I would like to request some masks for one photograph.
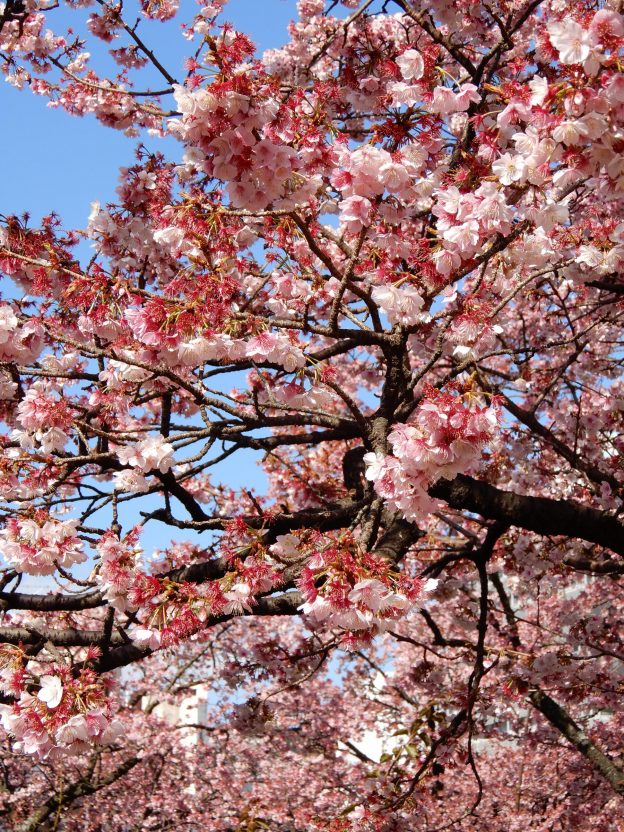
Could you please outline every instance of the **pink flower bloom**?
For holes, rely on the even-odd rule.
[[[436,271],[445,277],[447,277],[456,269],[461,265],[461,259],[459,254],[448,249],[441,249],[433,253],[432,258],[436,268]]]
[[[159,630],[142,627],[138,627],[129,634],[133,642],[139,647],[143,648],[147,647],[152,650],[156,650],[160,647],[162,638]]]
[[[113,476],[115,482],[115,486],[118,491],[125,491],[133,493],[146,493],[149,489],[149,482],[141,472],[137,470],[122,469],[124,470],[114,472]]]
[[[388,593],[388,587],[383,583],[376,579],[365,579],[356,583],[347,598],[353,602],[358,602],[368,607],[372,611],[377,612],[382,606],[382,600]]]
[[[178,256],[183,246],[185,239],[185,234],[183,229],[175,226],[169,226],[154,231],[153,240],[164,248],[173,256]]]
[[[409,84],[404,82],[394,82],[388,85],[388,92],[391,97],[391,105],[397,107],[402,105],[409,106],[416,103],[421,96],[421,91],[418,85]]]
[[[462,224],[452,226],[443,232],[443,236],[444,240],[456,247],[460,253],[468,254],[472,254],[479,244],[479,225],[475,220],[471,220]]]
[[[100,558],[100,568],[96,578],[104,595],[114,608],[123,611],[133,610],[138,608],[130,602],[130,592],[137,578],[141,551],[138,547],[133,536],[121,542],[113,532],[107,532],[97,543],[96,550]]]
[[[390,323],[410,326],[419,322],[420,314],[424,301],[420,293],[411,286],[405,285],[398,287],[391,284],[387,284],[383,286],[375,286],[372,291],[372,298],[385,313]]]
[[[18,320],[10,306],[6,304],[2,304],[0,307],[0,345],[3,345],[9,341],[18,326]]]
[[[565,224],[568,219],[568,209],[566,205],[560,204],[553,202],[548,202],[541,208],[528,212],[530,218],[534,221],[536,226],[543,228],[546,233],[552,230],[557,226]]]
[[[324,622],[329,617],[332,612],[332,606],[329,601],[319,594],[314,601],[307,601],[302,605],[299,608],[310,621],[314,625],[318,625]]]
[[[399,193],[410,184],[410,178],[407,170],[403,165],[391,160],[386,162],[380,167],[379,172],[380,180],[388,191],[392,193]]]
[[[568,65],[582,63],[587,59],[590,53],[591,36],[589,31],[585,29],[570,17],[558,22],[551,22],[546,26],[550,41],[555,49],[559,52],[559,58],[562,64]]]
[[[341,218],[342,223],[346,226],[349,232],[356,233],[371,223],[373,214],[373,207],[371,202],[364,197],[355,195],[348,198],[343,201],[340,206]]]
[[[0,534],[0,554],[18,571],[33,575],[50,575],[56,571],[56,562],[66,569],[86,560],[82,542],[76,535],[78,520],[61,521],[50,518],[42,525],[29,518],[10,518]]]
[[[30,729],[21,736],[21,740],[15,743],[16,750],[21,750],[23,753],[35,755],[41,758],[46,757],[53,747],[53,743],[51,737],[45,729],[38,730],[34,729]]]
[[[441,217],[445,214],[455,215],[459,212],[464,196],[455,185],[445,189],[435,190],[434,195],[436,198],[436,202],[431,210],[436,216]]]
[[[502,184],[508,186],[514,183],[523,181],[526,173],[526,163],[523,157],[517,155],[513,156],[508,153],[504,153],[492,166],[492,171]]]
[[[365,475],[366,479],[373,482],[379,479],[384,473],[386,469],[385,464],[386,457],[378,453],[368,453],[364,455],[363,459],[366,466]]]
[[[251,611],[250,596],[251,598],[251,588],[247,582],[238,582],[233,585],[229,591],[223,593],[224,597],[228,602],[224,609],[224,613],[242,614],[244,610]]]
[[[38,699],[46,704],[48,708],[53,709],[57,707],[60,703],[63,695],[63,686],[59,677],[50,675],[45,675],[40,678],[41,687],[37,695]]]
[[[374,613],[383,612],[391,608],[398,611],[407,609],[410,605],[408,600],[403,594],[391,591],[387,585],[377,579],[372,579],[368,578],[357,582],[349,594],[348,599],[354,603],[360,603]]]
[[[450,87],[438,86],[434,90],[432,102],[430,108],[432,112],[443,115],[455,112],[461,109],[457,103],[457,98],[455,93]]]
[[[276,536],[275,543],[269,547],[269,551],[277,557],[281,559],[290,560],[300,557],[300,541],[294,534],[285,534]]]
[[[63,745],[69,745],[77,741],[86,742],[90,737],[88,729],[87,721],[84,715],[80,714],[70,718],[68,722],[59,729],[56,736],[57,741]]]
[[[145,474],[157,468],[162,474],[168,472],[174,464],[173,454],[175,449],[160,435],[148,437],[134,445],[123,446],[117,449],[117,455],[120,462],[132,466]]]
[[[423,77],[424,71],[424,62],[419,52],[413,49],[408,49],[395,60],[401,71],[402,77],[406,80],[417,80]]]
[[[454,92],[450,87],[438,86],[434,90],[432,102],[430,106],[430,110],[441,115],[465,111],[469,108],[471,102],[478,102],[480,97],[476,87],[472,84],[467,83],[460,86],[458,92]]]
[[[592,20],[590,26],[590,34],[598,42],[605,33],[612,37],[616,37],[620,38],[624,37],[624,16],[611,9],[604,8],[597,11]]]
[[[339,627],[348,630],[364,630],[368,629],[375,624],[375,618],[372,611],[359,609],[353,606],[349,607],[336,609],[332,612],[326,626]]]
[[[478,103],[481,99],[477,86],[471,83],[464,83],[460,85],[456,100],[458,105],[457,109],[460,111],[468,110],[470,103]]]
[[[544,102],[548,94],[549,85],[547,79],[537,75],[529,81],[528,85],[532,92],[532,95],[530,101],[531,106],[541,106]]]
[[[572,145],[577,144],[588,136],[589,132],[588,127],[579,120],[565,120],[553,129],[552,134],[553,139],[566,145]]]
[[[499,128],[503,129],[507,128],[510,124],[520,121],[529,121],[532,116],[531,108],[521,100],[514,99],[499,113],[496,120]]]
[[[301,349],[285,334],[264,332],[249,339],[246,345],[246,355],[253,360],[261,363],[265,361],[283,366],[289,373],[306,366],[306,359]]]

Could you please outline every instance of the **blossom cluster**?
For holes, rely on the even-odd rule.
[[[0,688],[17,698],[13,705],[0,705],[2,725],[5,731],[14,738],[16,750],[42,758],[63,754],[80,754],[93,745],[104,746],[112,744],[122,731],[121,722],[111,716],[109,692],[104,681],[92,670],[84,666],[76,674],[71,667],[64,665],[43,666],[27,657],[20,648],[3,645],[0,649]],[[89,659],[96,655],[91,648]]]
[[[388,438],[393,451],[392,455],[369,453],[364,456],[367,479],[373,482],[376,492],[399,510],[407,519],[419,521],[435,509],[435,502],[427,493],[427,488],[441,478],[452,479],[459,473],[467,473],[480,458],[482,449],[495,438],[500,417],[496,404],[485,405],[471,392],[460,395],[440,393],[432,388],[421,403],[409,423],[395,424]]]
[[[52,575],[58,566],[65,568],[84,562],[86,558],[82,542],[77,535],[78,520],[74,519],[61,521],[42,511],[37,511],[33,517],[14,516],[7,519],[5,526],[0,532],[0,554],[16,571],[34,575]]]
[[[44,330],[41,322],[35,319],[20,321],[11,305],[7,304],[0,304],[0,362],[27,364],[37,360],[43,348],[44,342]],[[0,236],[0,245],[2,245],[2,236]]]
[[[150,487],[145,475],[157,471],[163,474],[168,472],[174,466],[174,448],[161,434],[145,438],[134,444],[122,446],[117,449],[117,456],[120,462],[130,467],[115,473],[115,478],[117,486],[120,490],[136,492],[145,492]]]
[[[99,567],[97,573],[97,582],[104,596],[113,607],[121,612],[133,610],[129,597],[130,592],[140,567],[141,550],[138,544],[138,529],[134,529],[121,540],[117,534],[110,530],[100,537],[96,546],[96,552],[99,558]]]
[[[293,137],[276,127],[275,122],[280,106],[278,98],[267,79],[252,87],[249,77],[241,74],[234,84],[215,84],[195,90],[175,85],[174,94],[181,118],[169,123],[169,132],[192,147],[192,151],[187,154],[187,163],[225,182],[232,205],[250,210],[262,210],[272,203],[279,207],[293,206],[308,199],[315,194],[321,182],[313,175],[306,174],[303,159],[311,166],[317,151],[314,147],[308,147],[303,157],[288,143]],[[227,28],[215,46],[221,60],[241,63],[253,48],[244,36]]]
[[[133,643],[154,650],[171,646],[201,630],[212,617],[223,615],[237,615],[252,611],[256,596],[273,588],[279,579],[272,566],[249,556],[245,561],[237,564],[235,569],[226,573],[222,578],[197,585],[193,583],[174,581],[137,572],[129,592],[127,604],[137,611],[142,623],[130,633]]]
[[[172,645],[202,629],[211,617],[224,614],[240,614],[251,609],[257,595],[270,590],[279,582],[279,576],[271,559],[262,556],[263,546],[259,547],[258,554],[248,555],[242,560],[238,551],[230,558],[231,568],[221,578],[198,584],[150,574],[146,571],[141,558],[141,550],[138,544],[139,529],[135,528],[121,540],[113,531],[106,532],[98,541],[96,549],[98,555],[97,580],[104,596],[115,609],[125,612],[135,612],[140,622],[130,633],[132,640],[139,646],[154,650]]]
[[[11,433],[11,439],[16,440],[22,448],[30,450],[39,449],[45,453],[56,451],[63,451],[68,441],[75,415],[74,411],[63,397],[58,385],[47,381],[36,381],[31,385],[22,398],[17,408],[17,426]]]
[[[437,580],[424,581],[395,571],[391,563],[376,555],[362,551],[348,535],[328,542],[315,535],[303,541],[295,535],[290,534],[278,537],[276,545],[281,555],[312,551],[302,570],[298,585],[305,599],[301,609],[308,622],[315,628],[339,629],[355,634],[346,636],[346,641],[369,638],[376,633],[386,630],[399,620],[404,618],[423,601],[425,594],[435,591]]]
[[[419,291],[408,285],[387,284],[382,286],[374,286],[372,293],[372,298],[385,313],[390,323],[409,327],[422,321],[423,317],[421,310],[424,304],[424,299]]]

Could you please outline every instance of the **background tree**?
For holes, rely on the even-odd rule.
[[[622,466],[624,391],[622,376],[624,135],[623,18],[618,2],[336,2],[299,1],[288,44],[257,59],[252,42],[227,24],[223,0],[204,4],[184,29],[190,56],[180,77],[147,44],[131,10],[99,0],[87,15],[91,36],[109,44],[118,69],[109,77],[98,73],[81,38],[55,33],[53,4],[7,0],[0,15],[0,51],[7,80],[48,98],[52,105],[138,136],[146,130],[178,139],[182,155],[172,162],[140,145],[135,165],[122,171],[117,204],[93,206],[86,230],[65,231],[53,214],[33,228],[26,217],[6,216],[0,231],[0,263],[6,287],[0,307],[0,403],[3,422],[0,629],[4,699],[3,822],[7,829],[156,830],[189,828],[298,830],[611,829],[621,816],[624,773],[621,748]],[[248,465],[253,450],[269,480],[266,494],[228,486],[225,463]],[[156,704],[180,704],[199,688],[206,712],[197,724],[167,724]],[[141,3],[142,15],[166,22],[178,12],[175,2]],[[22,591],[23,574],[56,582],[48,595]]]

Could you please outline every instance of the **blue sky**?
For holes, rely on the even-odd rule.
[[[52,210],[59,213],[67,227],[85,227],[92,200],[114,201],[119,166],[134,164],[133,151],[138,141],[126,137],[119,131],[104,128],[94,117],[74,118],[63,111],[46,107],[46,100],[0,81],[0,112],[2,116],[0,135],[0,157],[3,161],[0,191],[0,214],[30,211],[34,223]],[[288,22],[296,16],[295,0],[230,0],[223,17],[254,39],[259,52],[286,43]],[[183,38],[175,22],[166,24],[144,21],[139,28],[148,44],[176,77],[183,78],[182,61],[194,47]],[[84,31],[84,21],[90,10],[57,9],[49,13],[50,28],[62,34],[70,24],[79,35]],[[90,37],[88,48],[97,59],[96,69],[108,62],[107,50],[112,45],[100,44]],[[171,140],[150,139],[150,147],[161,147],[169,158],[179,155],[181,147]],[[181,0],[180,21],[191,20],[198,8],[192,0]]]
[[[47,108],[45,99],[33,95],[27,90],[18,91],[0,80],[0,112],[2,116],[0,135],[0,157],[3,161],[0,191],[0,214],[19,214],[28,210],[35,226],[46,213],[54,211],[60,215],[66,228],[84,228],[93,201],[114,201],[119,167],[133,164],[137,140],[125,137],[121,132],[105,128],[93,117],[76,118],[58,109]],[[287,23],[296,16],[296,0],[231,0],[223,17],[254,39],[259,53],[287,42]],[[175,77],[183,78],[182,60],[194,49],[180,34],[177,22],[165,24],[145,21],[139,28],[145,40]],[[244,451],[215,472],[213,481],[223,480],[236,487],[264,489],[266,480],[254,461],[259,455]],[[71,25],[77,34],[84,32],[84,21],[91,10],[72,11],[62,8],[49,13],[49,27],[61,34]],[[170,535],[161,524],[148,524],[143,540],[147,550],[166,543]],[[182,147],[171,139],[149,138],[148,143],[152,149],[161,148],[168,158],[180,158]],[[110,59],[106,52],[111,45],[95,43],[90,36],[87,49],[94,55],[95,68],[101,71]],[[180,21],[191,20],[198,8],[192,0],[181,0]],[[176,531],[172,536],[178,539],[186,536]]]

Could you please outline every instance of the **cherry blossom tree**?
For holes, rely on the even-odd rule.
[[[432,0],[298,0],[286,45],[257,57],[251,37],[227,23],[227,0],[212,0],[179,14],[176,0],[141,2],[139,10],[104,0],[66,0],[76,17],[86,16],[92,44],[55,24],[57,1],[7,0],[0,7],[0,52],[5,79],[61,108],[141,139],[134,165],[121,170],[116,204],[94,204],[85,229],[66,230],[53,212],[34,227],[26,216],[3,216],[0,231],[1,578],[0,675],[3,694],[0,827],[9,830],[327,830],[331,832],[577,830],[616,829],[623,813],[622,639],[624,385],[622,380],[624,299],[624,16],[617,0]],[[177,75],[145,40],[137,14],[176,28],[180,15],[190,57]],[[227,472],[256,464],[265,470],[267,489],[233,488]],[[90,53],[104,43],[118,68],[106,76]],[[179,142],[179,154],[170,160],[153,148],[162,135]],[[25,592],[24,577],[35,576],[44,590]],[[190,700],[204,704],[190,721],[183,716]]]

